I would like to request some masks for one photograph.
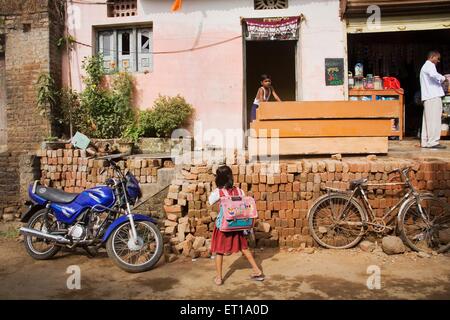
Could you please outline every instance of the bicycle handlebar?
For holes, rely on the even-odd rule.
[[[410,167],[405,167],[407,168],[397,169],[393,170],[388,173],[389,174],[395,173],[399,173],[403,180],[406,184],[410,184],[408,173],[410,172],[412,168]]]
[[[411,169],[411,167],[407,167],[402,169],[398,168],[400,169],[395,169],[389,172],[388,173],[388,174],[397,173],[401,173],[402,175],[406,175]]]

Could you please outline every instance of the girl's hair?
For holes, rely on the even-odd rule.
[[[218,188],[223,188],[230,189],[233,187],[234,183],[232,171],[230,167],[225,165],[220,167],[216,170],[216,175],[215,182]]]
[[[267,80],[271,80],[271,76],[266,74],[262,74],[260,78],[261,81]]]

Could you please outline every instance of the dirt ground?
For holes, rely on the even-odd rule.
[[[88,257],[83,251],[71,252],[60,252],[54,259],[47,261],[36,261],[27,255],[22,243],[10,235],[3,233],[0,237],[0,299],[265,299],[446,299],[450,299],[450,254],[422,258],[411,252],[402,255],[388,256],[383,253],[368,253],[356,248],[343,251],[319,249],[312,254],[275,249],[255,249],[255,258],[263,269],[267,279],[263,282],[255,282],[249,279],[250,270],[247,262],[240,253],[224,258],[224,271],[225,277],[223,286],[218,287],[213,283],[214,271],[214,260],[181,258],[171,263],[165,263],[163,257],[153,270],[139,274],[129,274],[116,267],[103,250],[94,258]],[[70,274],[65,272],[70,265],[79,265],[81,272],[81,289],[68,289],[66,283]],[[374,269],[380,268],[380,289],[368,289],[367,282]]]

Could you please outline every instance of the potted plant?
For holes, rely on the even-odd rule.
[[[118,148],[120,153],[131,154],[133,149],[134,145],[137,144],[142,134],[142,129],[141,129],[137,126],[134,124],[132,124],[125,130],[121,138],[119,139],[118,144]]]

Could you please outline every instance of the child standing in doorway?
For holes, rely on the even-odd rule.
[[[281,100],[276,93],[273,87],[272,86],[272,81],[270,76],[266,74],[262,74],[264,75],[261,75],[261,86],[258,90],[254,101],[252,106],[251,115],[251,121],[257,120],[256,119],[256,111],[260,104],[260,102],[266,102],[270,100],[271,95],[279,102],[281,102]]]
[[[251,279],[259,281],[264,281],[264,275],[257,265],[248,247],[248,243],[242,231],[221,232],[215,225],[214,227],[211,244],[211,253],[215,253],[216,274],[215,281],[216,285],[221,285],[223,280],[222,275],[223,256],[232,254],[240,251],[247,258],[253,269],[253,273],[251,275]],[[244,194],[242,190],[234,186],[233,176],[231,168],[228,166],[222,166],[217,169],[215,182],[216,182],[217,187],[210,195],[208,200],[210,205],[212,205],[218,201],[226,194],[233,196],[243,196]]]

